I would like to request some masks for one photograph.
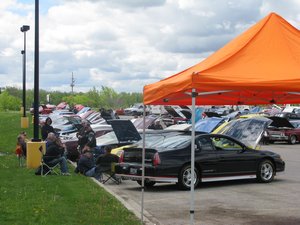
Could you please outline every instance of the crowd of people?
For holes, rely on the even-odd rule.
[[[80,155],[75,172],[80,173],[86,176],[95,178],[98,180],[102,180],[102,173],[106,171],[109,165],[109,169],[112,162],[118,162],[118,156],[111,154],[111,147],[106,145],[105,149],[105,153],[95,158],[96,142],[95,133],[87,121],[82,121],[82,127],[77,134],[78,142],[78,148]]]
[[[82,127],[76,135],[78,139],[78,149],[80,156],[77,162],[77,165],[74,172],[90,177],[94,177],[98,180],[102,180],[102,173],[106,171],[109,164],[109,169],[112,162],[118,162],[119,159],[118,156],[111,154],[111,147],[109,146],[105,147],[105,153],[100,155],[96,158],[94,153],[96,148],[96,140],[95,133],[91,127],[88,121],[84,120],[82,122]],[[49,116],[45,121],[44,125],[41,128],[41,132],[42,140],[46,142],[46,149],[43,155],[43,162],[50,166],[54,165],[59,164],[60,168],[61,175],[70,175],[67,162],[67,152],[65,144],[63,144],[58,134],[56,134],[54,129],[52,126],[52,121]],[[16,154],[20,157],[26,158],[27,153],[26,148],[26,143],[28,140],[25,132],[21,132],[17,137],[17,141]],[[41,168],[37,169],[41,171]]]

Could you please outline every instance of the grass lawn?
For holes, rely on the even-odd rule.
[[[69,169],[72,174],[71,176],[50,175],[46,177],[42,177],[34,175],[34,169],[28,169],[25,167],[19,167],[14,151],[16,142],[16,137],[20,131],[26,130],[30,137],[33,134],[31,121],[29,129],[20,129],[20,113],[6,113],[0,112],[0,153],[5,153],[0,155],[0,225],[34,225],[43,225],[47,224],[52,225],[74,225],[78,224],[91,225],[129,225],[140,224],[139,220],[111,195],[88,178],[83,176],[72,173],[73,169],[70,164]]]

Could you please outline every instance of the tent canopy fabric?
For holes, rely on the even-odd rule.
[[[163,105],[191,105],[191,92],[194,88],[197,94],[196,105],[240,105],[267,104],[300,103],[300,31],[287,22],[287,21],[275,13],[271,13],[256,24],[213,54],[201,62],[187,69],[172,76],[152,84],[144,86],[144,104]]]

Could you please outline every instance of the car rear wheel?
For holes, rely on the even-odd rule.
[[[184,165],[179,174],[178,181],[178,185],[180,189],[182,189],[187,190],[185,189],[190,189],[192,183],[191,170],[191,165],[189,164],[185,165],[185,167]],[[197,187],[198,183],[199,185],[200,178],[200,174],[197,168],[195,166],[194,173],[194,187]]]
[[[144,182],[144,186],[147,187],[152,187],[157,183],[154,181],[145,180]],[[140,185],[142,185],[142,182],[143,181],[139,180],[136,182]]]
[[[290,138],[290,139],[289,143],[292,144],[296,144],[297,140],[297,137],[294,135],[293,134]]]
[[[269,160],[263,160],[259,165],[257,171],[257,178],[259,182],[266,183],[271,182],[274,178],[275,173],[274,168],[274,167],[273,163]]]

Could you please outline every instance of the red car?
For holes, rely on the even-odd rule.
[[[290,144],[295,144],[300,141],[300,120],[290,120],[290,121],[285,118],[279,117],[270,117],[273,121],[269,126],[267,130],[267,135],[269,143],[273,143],[276,141],[284,141],[289,143]]]

